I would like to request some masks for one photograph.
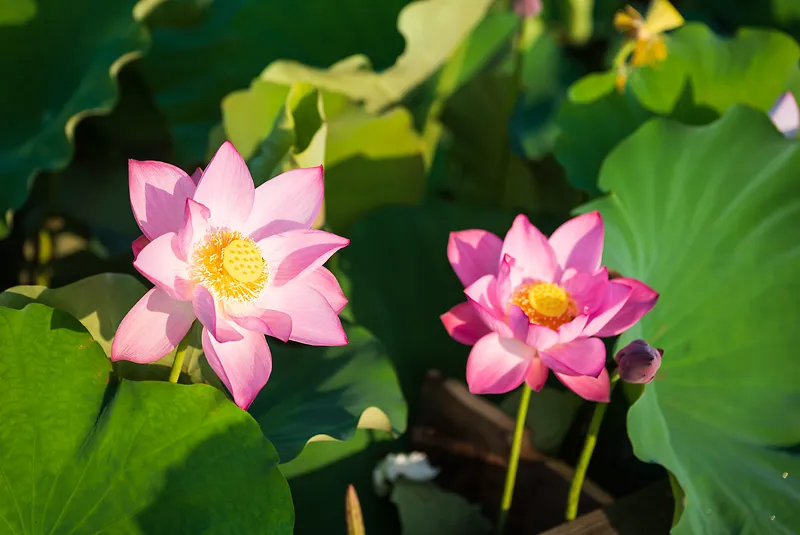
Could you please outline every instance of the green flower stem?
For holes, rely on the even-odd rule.
[[[175,357],[173,363],[169,377],[169,382],[174,383],[178,382],[189,343],[189,334],[187,334],[181,341],[176,349]]]
[[[38,231],[37,256],[37,268],[36,283],[41,286],[50,286],[50,265],[53,255],[53,239],[52,235],[46,227],[47,222],[45,221],[42,228]]]
[[[596,444],[598,433],[606,411],[608,403],[596,403],[594,412],[584,444],[584,446],[575,471],[569,492],[565,518],[569,521],[576,519],[579,501],[582,487],[589,464]],[[618,371],[614,371],[610,379],[610,386],[609,397],[610,397],[619,379]]]
[[[543,31],[543,27],[537,21],[535,17],[528,17],[520,20],[512,42],[513,69],[507,113],[506,118],[510,121],[514,111],[516,103],[523,88],[524,60],[526,51],[530,48],[533,42]],[[510,127],[507,123],[505,133],[502,137],[502,145],[501,160],[498,167],[497,188],[497,204],[502,204],[505,193],[505,184],[509,170],[512,156]]]
[[[622,46],[615,56],[612,62],[612,65],[617,68],[622,67],[626,63],[628,58],[633,52],[635,48],[636,42],[632,40],[626,40]]]
[[[517,414],[516,425],[509,457],[508,465],[500,511],[496,525],[495,534],[500,535],[504,533],[508,515],[512,502],[520,455],[522,438],[531,394],[531,389],[525,384],[523,384],[519,408]]]
[[[575,45],[583,45],[590,39],[593,31],[593,22],[594,0],[569,0],[568,3],[569,14],[568,19],[568,33],[570,42]]]

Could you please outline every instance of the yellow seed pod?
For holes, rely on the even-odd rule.
[[[262,274],[264,265],[264,261],[259,249],[253,242],[237,239],[226,246],[223,251],[223,266],[230,276],[238,281],[247,283],[256,281]]]

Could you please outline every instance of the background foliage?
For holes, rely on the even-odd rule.
[[[662,476],[634,459],[661,464],[676,476],[688,503],[674,533],[791,533],[800,528],[797,512],[800,423],[790,409],[800,395],[794,336],[798,222],[796,141],[779,136],[765,114],[785,90],[800,96],[800,9],[794,0],[681,0],[674,3],[689,23],[667,36],[668,57],[662,64],[633,71],[623,92],[615,91],[612,59],[622,42],[611,21],[624,2],[544,0],[542,13],[523,24],[505,2],[486,0],[304,0],[146,0],[69,4],[53,0],[0,1],[0,70],[6,74],[0,101],[0,278],[0,406],[7,407],[0,436],[0,518],[13,533],[47,525],[55,534],[69,526],[152,533],[173,519],[186,529],[259,531],[295,533],[344,532],[344,492],[351,482],[359,491],[368,532],[401,533],[396,503],[372,494],[371,469],[386,452],[406,449],[424,375],[432,367],[462,380],[468,348],[449,339],[437,317],[464,297],[444,253],[452,230],[482,227],[503,235],[516,213],[524,212],[546,233],[577,211],[600,209],[606,221],[606,264],[625,275],[643,279],[663,295],[657,309],[623,339],[642,336],[666,351],[662,372],[648,387],[626,389],[633,402],[625,429],[625,407],[611,411],[589,476],[619,496]],[[193,172],[227,138],[247,159],[257,184],[291,168],[324,164],[326,193],[322,226],[352,239],[330,264],[351,302],[342,314],[351,343],[344,348],[315,348],[272,342],[275,374],[246,414],[231,405],[203,357],[196,330],[178,389],[163,386],[173,355],[149,366],[110,362],[106,358],[117,325],[147,287],[131,266],[130,242],[139,234],[128,201],[127,158],[169,161]],[[585,423],[585,406],[558,384],[549,383],[531,413],[560,415],[532,422],[540,448],[571,463]],[[108,474],[154,462],[124,489]],[[178,444],[153,455],[132,446],[179,436]],[[197,495],[180,494],[189,484],[205,489]],[[225,504],[239,498],[236,513]]]

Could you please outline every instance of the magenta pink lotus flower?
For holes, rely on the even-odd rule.
[[[604,236],[603,222],[599,213],[593,212],[573,218],[556,230],[548,240],[523,214],[518,216],[503,241],[492,233],[482,230],[469,230],[451,233],[448,247],[448,257],[458,277],[465,286],[467,302],[457,305],[440,317],[447,331],[456,341],[473,346],[469,356],[466,373],[470,391],[479,394],[497,394],[511,391],[524,382],[537,391],[543,387],[550,369],[569,388],[585,399],[607,402],[609,398],[609,377],[605,367],[606,353],[604,344],[598,337],[615,335],[629,328],[655,305],[658,294],[640,281],[624,278],[609,280],[607,269],[601,265]]]
[[[133,243],[135,268],[155,285],[125,316],[112,343],[111,359],[152,363],[175,349],[196,318],[203,324],[202,345],[209,364],[229,390],[238,406],[246,409],[269,378],[272,367],[271,354],[264,335],[314,345],[344,345],[348,342],[338,316],[347,302],[335,277],[322,264],[349,243],[347,239],[311,228],[323,201],[322,167],[292,170],[272,179],[255,189],[245,162],[229,141],[222,145],[203,173],[198,170],[192,177],[170,164],[152,161],[129,161],[130,196],[134,215],[144,235]]]

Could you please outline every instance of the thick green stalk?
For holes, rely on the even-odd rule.
[[[596,403],[593,415],[580,457],[573,478],[569,492],[565,518],[569,521],[576,519],[579,501],[583,483],[596,444],[597,438],[608,404],[609,403]],[[616,371],[611,375],[609,397],[610,397],[619,379],[618,371]]]
[[[169,382],[174,383],[178,382],[189,343],[189,334],[187,334],[181,341],[176,349],[175,357],[173,363],[169,377]]]
[[[495,529],[495,535],[501,535],[504,533],[508,515],[512,502],[521,449],[521,445],[530,398],[531,390],[526,384],[523,384],[519,407],[518,409],[515,430],[511,447],[500,511]]]

